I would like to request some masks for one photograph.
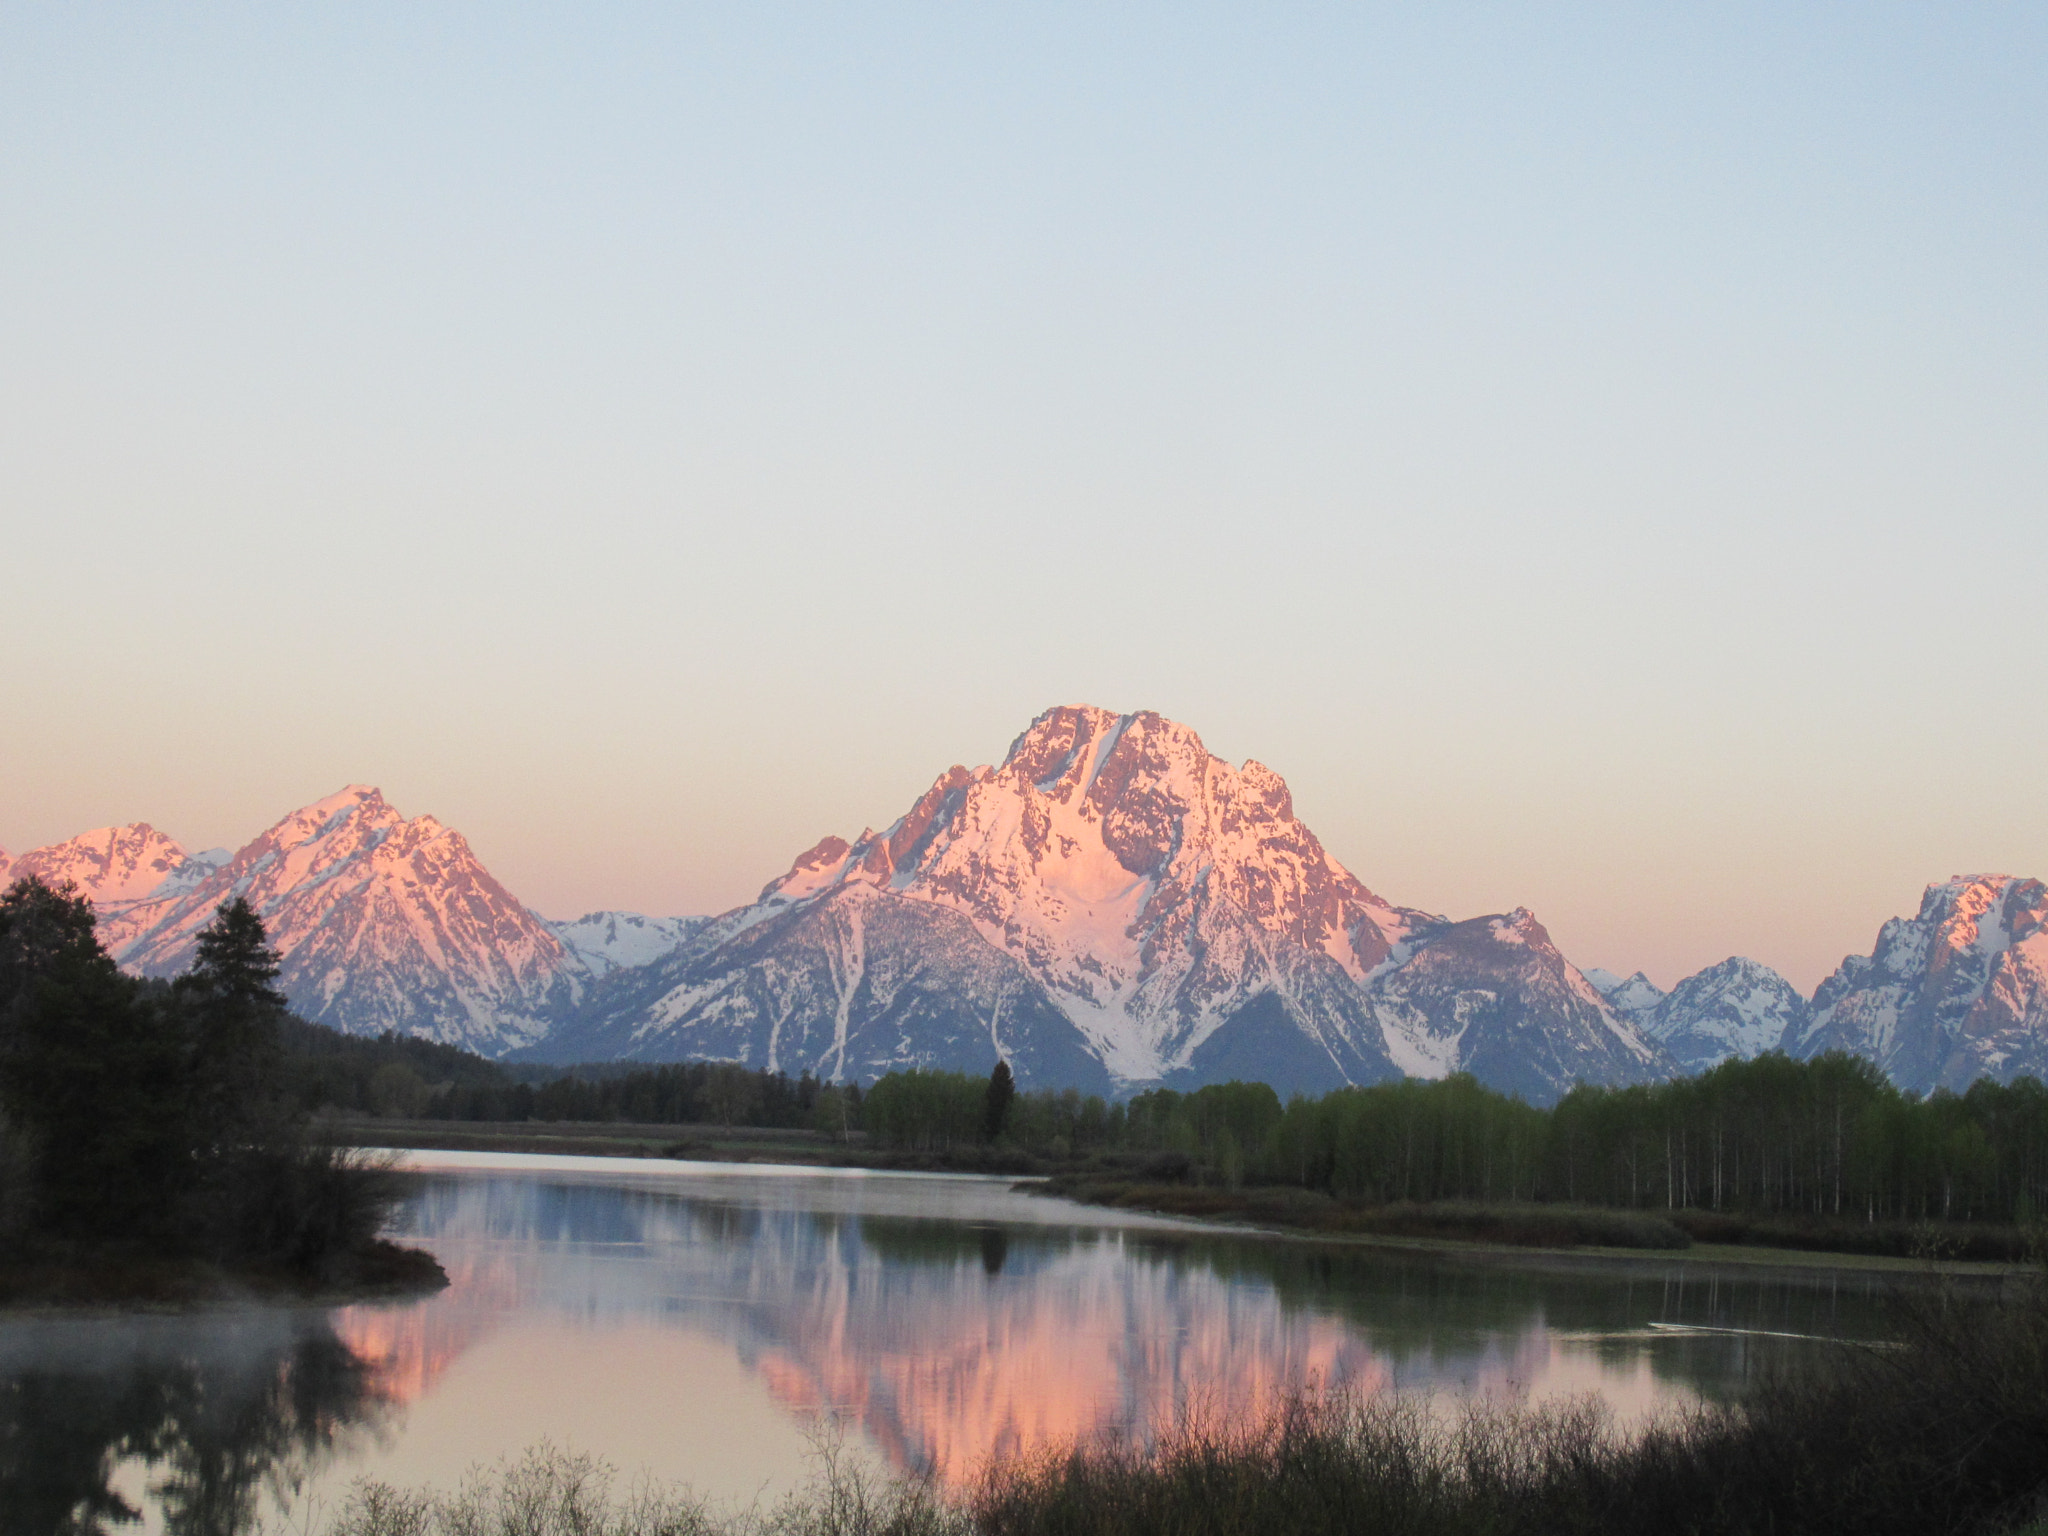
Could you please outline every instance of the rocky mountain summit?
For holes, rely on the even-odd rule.
[[[102,936],[121,965],[145,975],[170,975],[189,966],[196,936],[220,902],[241,895],[262,915],[284,964],[279,984],[301,1015],[359,1033],[395,1028],[493,1052],[537,1039],[576,1001],[587,973],[551,929],[507,892],[478,861],[461,835],[428,816],[406,820],[373,788],[356,785],[286,816],[190,888],[164,890],[103,917]]]
[[[820,841],[748,906],[715,918],[672,956],[601,986],[573,1026],[543,1047],[552,1056],[733,1056],[763,1065],[866,1076],[908,1064],[985,1071],[1000,1051],[1027,1081],[1085,1081],[1120,1087],[1254,1077],[1303,1091],[1467,1068],[1534,1097],[1553,1097],[1573,1080],[1631,1081],[1662,1070],[1662,1054],[1573,969],[1527,912],[1464,923],[1388,903],[1345,870],[1295,816],[1285,782],[1257,761],[1234,766],[1210,754],[1192,730],[1156,715],[1067,706],[1039,716],[998,766],[950,768],[888,829]]]
[[[93,829],[61,843],[39,848],[11,861],[0,852],[0,882],[33,875],[52,887],[72,885],[104,913],[118,910],[151,895],[168,890],[188,890],[212,874],[229,856],[224,848],[191,855],[181,844],[146,823]]]
[[[1903,1086],[1924,1091],[1939,1086],[1961,1088],[1982,1075],[2006,1080],[2025,1074],[2048,1079],[2048,888],[2039,880],[2000,875],[1959,876],[1927,888],[1916,916],[1885,922],[1870,956],[1850,956],[1817,990],[1810,1015],[1784,1042],[1791,1053],[1807,1058],[1827,1050],[1846,1050],[1867,1056]]]
[[[1666,995],[1639,972],[1624,980],[1606,972],[1588,973],[1604,995],[1664,1048],[1683,1072],[1697,1073],[1732,1058],[1748,1058],[1780,1047],[1789,1033],[1803,1026],[1810,1009],[1806,999],[1774,969],[1744,957],[1732,957],[1683,980]]]

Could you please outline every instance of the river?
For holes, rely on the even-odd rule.
[[[1754,1374],[1883,1331],[1879,1281],[1856,1271],[1714,1272],[1651,1256],[1620,1267],[1307,1243],[1098,1209],[1012,1190],[1007,1180],[502,1154],[412,1153],[421,1178],[396,1233],[435,1252],[453,1284],[424,1301],[327,1309],[255,1307],[178,1314],[0,1315],[0,1501],[8,1531],[40,1536],[84,1515],[109,1531],[216,1533],[319,1522],[358,1477],[437,1485],[543,1440],[740,1504],[786,1492],[813,1471],[821,1435],[897,1468],[926,1469],[957,1483],[991,1457],[1103,1433],[1150,1434],[1193,1412],[1230,1419],[1311,1387],[1534,1399],[1596,1392],[1625,1418],[1736,1389]]]

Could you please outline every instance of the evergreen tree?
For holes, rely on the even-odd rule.
[[[34,1200],[38,1222],[67,1236],[146,1232],[167,1221],[172,1198],[188,1179],[191,1160],[183,1091],[184,1051],[160,999],[120,973],[99,943],[90,901],[28,876],[0,898],[0,1005],[4,1011],[4,1050],[0,1050],[0,1105],[27,1131],[35,1149]]]
[[[0,898],[0,1017],[8,1012],[35,978],[96,963],[111,966],[99,945],[96,933],[96,916],[89,900],[69,886],[55,890],[33,874],[14,881]]]
[[[214,918],[197,936],[195,964],[173,984],[190,1036],[191,1106],[203,1136],[217,1145],[243,1144],[273,1117],[281,1084],[279,1022],[286,1000],[272,985],[280,968],[260,917],[243,897],[219,905]]]
[[[280,972],[279,960],[269,945],[264,923],[245,898],[238,896],[218,906],[213,921],[197,935],[195,963],[180,980],[180,985],[242,1008],[271,1015],[285,1006],[286,998],[271,985]]]
[[[1013,1075],[1006,1061],[999,1060],[993,1069],[985,1092],[983,1126],[985,1138],[990,1141],[998,1140],[1006,1127],[1016,1092]]]

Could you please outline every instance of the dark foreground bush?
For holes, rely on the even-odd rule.
[[[1863,1221],[1830,1217],[1761,1216],[1699,1211],[1677,1211],[1671,1219],[1697,1242],[1746,1245],[1906,1258],[1932,1258],[2021,1263],[2031,1257],[2041,1241],[2038,1229],[2022,1225],[1954,1222]]]
[[[2048,1516],[2048,1286],[2033,1281],[2004,1303],[1974,1303],[1939,1293],[1901,1303],[1902,1342],[1887,1348],[1844,1346],[1832,1366],[1767,1382],[1737,1405],[1703,1405],[1644,1426],[1616,1425],[1597,1404],[1581,1401],[1535,1409],[1479,1403],[1458,1411],[1403,1396],[1305,1397],[1254,1423],[1191,1420],[1156,1445],[1101,1440],[998,1463],[951,1503],[919,1479],[877,1481],[831,1455],[814,1487],[771,1511],[720,1512],[686,1494],[642,1487],[615,1501],[602,1465],[542,1449],[442,1496],[361,1483],[329,1536],[467,1536],[488,1530],[530,1536],[951,1536],[1254,1536],[1576,1536],[1665,1536],[1669,1533],[1725,1533],[1729,1536],[1997,1536]]]

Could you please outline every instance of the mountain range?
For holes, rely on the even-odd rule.
[[[1458,920],[1387,901],[1343,867],[1295,815],[1286,783],[1267,766],[1215,758],[1191,729],[1156,715],[1064,706],[1037,718],[996,765],[950,767],[892,824],[813,845],[746,905],[712,917],[655,918],[615,911],[550,922],[524,906],[485,869],[460,833],[427,816],[406,820],[374,788],[352,786],[287,816],[240,849],[193,853],[146,823],[99,829],[13,859],[0,852],[0,877],[69,882],[95,902],[108,948],[132,972],[171,975],[189,963],[195,936],[221,901],[241,894],[263,915],[283,962],[282,986],[301,1015],[361,1034],[397,1028],[500,1056],[553,1061],[723,1059],[844,1080],[913,1065],[984,1073],[1002,1056],[1025,1084],[1117,1093],[1245,1078],[1303,1091],[1460,1071],[1539,1103],[1575,1084],[1649,1081],[1769,1049],[1859,1051],[1914,1089],[2048,1070],[2048,893],[2040,882],[1990,874],[1930,886],[1916,916],[1887,922],[1871,956],[1850,956],[1810,1001],[1768,967],[1736,956],[1662,991],[1643,977],[1577,969],[1528,910]]]

